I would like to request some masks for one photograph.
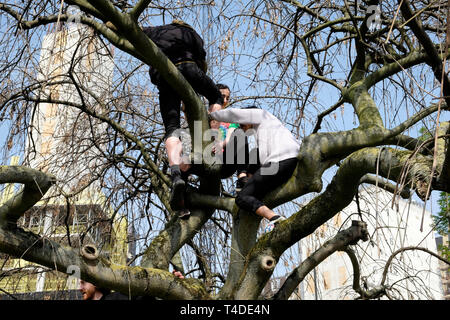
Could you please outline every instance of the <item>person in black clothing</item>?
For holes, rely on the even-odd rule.
[[[229,178],[236,172],[238,178],[235,191],[239,192],[248,179],[248,170],[250,159],[249,149],[248,140],[244,132],[239,129],[239,125],[234,123],[225,123],[210,119],[210,128],[216,131],[215,136],[211,139],[215,141],[211,155],[217,158],[217,163],[223,164],[219,173],[220,179]],[[221,93],[223,100],[223,105],[219,106],[210,106],[208,113],[226,109],[230,101],[231,91],[228,85],[218,82],[217,87]],[[189,175],[198,171],[198,167],[194,164],[183,164],[181,171],[185,181]],[[183,214],[178,215],[183,218],[188,215],[188,211]]]
[[[143,31],[162,51],[176,66],[197,93],[207,98],[209,102],[210,108],[217,109],[223,104],[223,99],[221,93],[211,78],[206,75],[206,52],[203,46],[204,44],[202,39],[192,27],[180,21],[175,21],[171,24],[152,27],[144,27]],[[172,179],[172,192],[170,202],[172,209],[176,211],[184,208],[184,200],[185,182],[181,177],[180,165],[182,160],[182,145],[177,128],[180,129],[180,111],[181,99],[174,89],[164,80],[156,69],[150,66],[150,76],[152,83],[156,85],[159,91],[159,98],[161,114],[165,128],[165,142]]]

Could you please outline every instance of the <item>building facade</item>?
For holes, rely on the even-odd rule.
[[[356,199],[347,207],[311,234],[289,249],[282,257],[278,263],[273,276],[261,294],[265,297],[271,297],[278,291],[291,272],[323,245],[327,241],[334,237],[340,230],[344,230],[351,226],[352,220],[362,220],[367,223],[369,238],[366,242],[360,241],[355,245],[349,246],[355,251],[360,269],[360,286],[367,290],[379,286],[388,260],[395,254],[387,269],[387,277],[384,284],[389,287],[387,291],[391,299],[412,300],[420,299],[429,300],[434,299],[438,300],[445,299],[449,281],[444,279],[448,274],[448,265],[440,264],[438,259],[426,252],[412,249],[417,246],[438,254],[431,212],[423,209],[423,205],[396,197],[389,193],[373,186],[362,186],[358,195],[359,211]],[[360,297],[352,288],[354,271],[349,256],[344,251],[336,251],[310,272],[291,295],[289,299],[312,300],[351,300]],[[408,250],[398,251],[404,247]],[[388,299],[385,295],[382,299]]]
[[[359,205],[363,221],[367,223],[370,239],[366,242],[359,241],[357,245],[351,247],[356,251],[361,273],[360,286],[370,289],[380,285],[387,261],[402,248],[420,247],[437,253],[437,249],[431,214],[428,210],[424,210],[422,205],[396,197],[381,189],[373,187],[367,187],[359,193]],[[408,249],[395,255],[387,269],[388,275],[384,284],[390,287],[388,292],[393,299],[443,299],[443,289],[440,274],[439,260],[424,251]],[[343,299],[353,299],[359,296],[352,288],[354,270],[346,252],[338,251],[325,260],[308,275],[298,289],[296,298],[309,300],[320,299],[326,300]],[[340,230],[348,228],[353,220],[360,220],[357,205],[355,201],[308,237],[301,240],[300,253],[303,261]]]
[[[86,244],[95,244],[103,255],[107,255],[114,263],[125,264],[128,250],[127,243],[127,219],[112,218],[113,210],[107,204],[97,177],[103,171],[102,151],[106,146],[103,138],[106,129],[105,125],[85,114],[86,109],[102,112],[106,109],[102,102],[105,96],[110,95],[114,66],[113,58],[109,50],[90,29],[78,24],[58,25],[55,30],[47,33],[43,39],[36,79],[43,85],[33,93],[44,101],[37,104],[30,123],[30,130],[23,160],[13,157],[11,164],[20,164],[55,175],[58,181],[38,204],[23,215],[18,222],[19,226],[57,242],[76,248]],[[0,287],[4,298],[32,299],[41,297],[56,298],[68,298],[79,297],[75,294],[57,294],[57,292],[69,293],[77,289],[77,283],[70,282],[66,274],[49,270],[23,260],[3,255],[0,259]],[[14,194],[14,189],[11,184],[5,188],[0,200],[4,202]]]

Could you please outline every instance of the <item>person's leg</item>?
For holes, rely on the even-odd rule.
[[[263,176],[260,174],[260,170],[257,170],[253,176],[249,179],[238,194],[236,198],[236,204],[241,208],[247,211],[255,213],[269,220],[276,214],[266,206],[264,204],[262,201],[263,196],[270,191],[270,179],[267,178],[270,176]]]
[[[248,140],[243,131],[239,129],[233,130],[233,132],[228,142],[224,148],[224,151],[222,155],[223,159],[223,164],[220,173],[221,180],[222,179],[230,177],[235,173],[236,173],[238,179],[235,191],[238,192],[242,189],[243,185],[248,181],[247,170],[249,162],[249,155]]]
[[[265,195],[288,180],[294,171],[297,164],[297,158],[293,158],[291,159],[284,160],[279,163],[279,169],[277,173],[273,175],[261,175],[261,168],[257,170],[244,186],[243,188],[236,198],[236,204],[241,208],[248,211],[253,212],[269,220],[275,217],[276,215],[273,211],[266,206],[262,201]],[[271,164],[262,167],[268,167]]]
[[[172,136],[166,139],[165,145],[170,167],[176,165],[180,166],[182,162],[181,154],[182,150],[182,145],[180,139],[176,137]]]
[[[264,205],[260,207],[254,212],[258,215],[270,221],[271,220],[275,217],[279,217],[279,215],[275,214],[275,212],[271,210],[271,209]]]
[[[184,201],[185,183],[181,176],[180,166],[182,162],[181,154],[182,152],[182,143],[180,139],[177,135],[177,131],[180,127],[180,105],[181,101],[178,96],[165,82],[161,81],[162,82],[158,85],[159,93],[160,109],[166,134],[165,145],[171,171],[172,187],[172,191],[170,199],[170,203],[172,210],[177,211],[184,208]]]
[[[176,93],[165,82],[161,81],[160,85],[158,86],[159,92],[160,109],[165,129],[165,139],[166,137],[165,145],[170,166],[175,165],[181,165],[181,160],[182,144],[179,136],[176,134],[178,129],[180,129],[180,106],[181,100]]]

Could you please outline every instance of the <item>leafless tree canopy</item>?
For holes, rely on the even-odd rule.
[[[82,279],[122,292],[171,299],[258,299],[283,253],[336,215],[353,200],[361,183],[377,184],[398,196],[409,197],[413,192],[425,202],[433,190],[450,191],[449,124],[446,120],[450,103],[450,80],[447,72],[450,40],[449,5],[447,1],[294,1],[111,1],[105,0],[27,1],[0,2],[0,117],[2,125],[2,156],[25,154],[22,165],[0,166],[0,183],[23,184],[23,189],[0,207],[0,252],[64,272],[72,265],[79,266]],[[209,75],[217,82],[226,83],[231,89],[233,107],[258,104],[278,116],[302,143],[295,172],[288,182],[268,194],[264,203],[289,213],[287,219],[271,233],[259,236],[260,217],[239,210],[230,194],[231,180],[221,180],[216,176],[220,166],[203,163],[201,173],[191,181],[187,196],[191,213],[189,220],[180,220],[169,207],[170,181],[163,140],[164,130],[159,112],[157,90],[148,77],[148,65],[154,66],[184,100],[188,130],[194,136],[194,121],[202,121],[203,131],[209,127],[205,105],[176,68],[141,30],[142,26],[170,23],[174,19],[181,19],[192,25],[205,40]],[[317,264],[338,249],[347,252],[354,266],[354,291],[364,298],[378,298],[389,293],[389,282],[366,288],[360,284],[359,268],[353,247],[359,240],[367,240],[367,225],[361,222],[343,230],[298,267],[273,298],[287,298],[292,291]],[[89,256],[78,249],[110,231],[110,222],[124,217],[136,232],[137,255],[119,264],[110,262],[111,255]],[[30,209],[37,203],[41,206],[55,206],[54,213],[64,230],[64,243],[25,230],[30,226]],[[84,236],[75,238],[69,231],[73,207],[90,189],[102,194],[102,200],[93,200],[96,223]],[[191,254],[190,263],[185,263],[186,279],[178,279],[169,272],[170,264],[179,265],[182,247]],[[72,27],[80,31],[74,46],[62,51],[64,40],[55,35]],[[43,121],[53,116],[63,120],[64,125],[51,129]],[[45,138],[49,130],[60,145],[47,145]],[[41,51],[44,41],[53,41],[50,52]],[[42,63],[46,59],[57,59],[58,53],[65,66],[58,69],[58,60]],[[112,68],[102,69],[101,62],[110,63]],[[300,205],[302,195],[311,201]],[[203,141],[202,149],[211,142]]]

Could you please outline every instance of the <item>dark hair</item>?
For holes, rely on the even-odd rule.
[[[216,83],[216,87],[220,90],[221,89],[229,89],[227,90],[231,91],[229,87],[227,85],[220,83],[218,83],[217,85]]]
[[[111,293],[111,289],[103,288],[101,288],[97,287],[97,291],[98,290],[105,296]]]

